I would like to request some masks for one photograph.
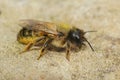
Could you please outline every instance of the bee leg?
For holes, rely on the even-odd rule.
[[[29,43],[20,54],[21,54],[28,51],[33,45],[33,43]]]
[[[44,52],[48,45],[52,40],[53,39],[47,39],[43,45],[40,51],[40,54],[38,58],[36,59],[39,60],[45,53]]]
[[[20,54],[25,52],[29,51],[31,47],[32,47],[38,42],[46,38],[44,37],[40,37],[42,38],[37,38],[39,39],[35,40],[35,42],[32,42],[28,44],[25,48]]]
[[[69,62],[70,60],[70,45],[71,44],[67,43],[66,48],[66,58]]]
[[[83,47],[84,50],[84,46],[85,47],[87,46],[83,43],[82,42],[79,46],[79,50],[80,49]]]

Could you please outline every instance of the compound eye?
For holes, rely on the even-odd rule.
[[[80,38],[79,35],[78,35],[74,33],[73,36],[75,39],[79,39]]]

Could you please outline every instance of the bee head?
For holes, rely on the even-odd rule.
[[[78,44],[82,42],[84,38],[84,34],[83,30],[82,30],[75,28],[76,29],[71,29],[68,34],[67,39],[72,43]]]
[[[88,43],[88,44],[92,50],[93,52],[94,50],[91,45],[84,36],[86,33],[85,31],[84,33],[84,31],[77,28],[74,28],[70,30],[67,37],[67,40],[71,42],[71,43],[77,45],[75,46],[81,47],[81,45],[85,44],[83,43],[84,41]]]

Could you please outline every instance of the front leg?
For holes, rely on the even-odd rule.
[[[67,42],[66,47],[66,58],[69,62],[70,60],[70,46],[69,42]]]

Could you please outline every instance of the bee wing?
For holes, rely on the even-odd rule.
[[[36,20],[28,19],[24,19],[26,20],[20,20],[19,25],[22,27],[28,28],[32,30],[39,31],[41,31],[53,34],[58,34],[58,32],[56,30],[57,25],[53,23],[47,22]]]

